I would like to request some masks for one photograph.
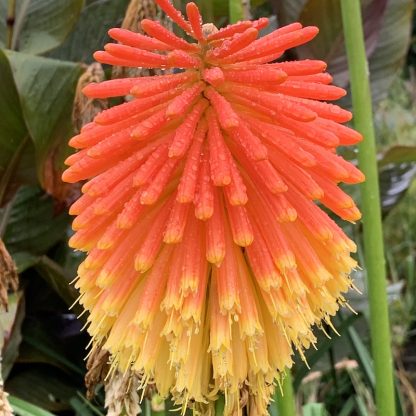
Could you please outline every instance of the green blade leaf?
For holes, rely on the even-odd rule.
[[[43,166],[51,150],[58,143],[66,147],[66,139],[72,134],[71,119],[72,105],[76,83],[82,71],[81,67],[77,64],[12,52],[8,52],[7,55],[9,59],[18,93],[23,115],[31,138],[35,146],[39,175],[42,180]]]
[[[106,32],[112,27],[119,26],[126,10],[129,0],[93,0],[83,9],[79,19],[74,29],[62,45],[50,53],[49,56],[59,59],[89,63],[93,62],[92,54],[98,49],[102,48],[104,44],[110,40]]]
[[[53,414],[45,410],[26,401],[14,396],[8,396],[9,402],[13,409],[15,414],[18,416],[54,416]]]
[[[324,403],[308,403],[302,407],[303,415],[304,416],[328,416]]]
[[[66,236],[66,230],[69,223],[69,217],[65,212],[57,215],[54,212],[53,200],[38,188],[29,186],[23,186],[18,192],[13,200],[4,236],[4,241],[12,255],[15,253],[24,252],[35,254],[43,254],[60,240]]]
[[[23,163],[23,156],[28,148],[33,147],[28,139],[28,134],[21,108],[18,93],[8,59],[4,51],[0,50],[0,115],[0,207],[9,199],[12,191],[16,189],[19,183],[34,176],[34,170],[30,163]],[[23,164],[28,168],[22,172],[21,167]]]
[[[16,22],[14,28],[12,48],[24,52],[32,54],[42,54],[60,45],[71,31],[78,19],[83,5],[83,0],[37,0],[28,2],[23,1],[17,2],[16,13]]]

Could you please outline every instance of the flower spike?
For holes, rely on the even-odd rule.
[[[138,78],[116,79],[87,85],[82,92],[90,98],[128,97],[126,102],[101,112],[69,142],[78,152],[67,158],[63,180],[70,182],[84,181],[82,197],[71,206],[70,214],[75,216],[70,246],[88,253],[79,268],[76,286],[81,292],[80,302],[89,313],[88,321],[92,342],[103,346],[111,355],[113,368],[141,373],[144,386],[151,381],[163,398],[170,394],[178,405],[191,407],[199,414],[211,414],[217,394],[225,394],[225,416],[242,415],[241,398],[248,392],[248,403],[258,416],[265,416],[274,388],[291,364],[296,349],[304,360],[304,350],[317,342],[312,328],[328,322],[345,300],[343,295],[352,285],[349,275],[357,265],[350,255],[357,247],[316,201],[346,221],[356,222],[361,216],[352,199],[340,189],[339,183],[361,183],[365,178],[356,167],[336,154],[336,146],[356,144],[362,136],[343,124],[351,119],[351,113],[330,102],[343,96],[346,91],[333,85],[324,61],[312,60],[276,62],[286,50],[314,39],[319,29],[294,23],[259,38],[259,32],[269,20],[243,21],[218,30],[212,25],[203,25],[199,9],[192,1],[186,5],[187,20],[168,0],[155,0],[165,13],[194,40],[186,41],[152,20],[142,20],[141,25],[147,36],[116,28],[109,30],[109,36],[119,43],[110,43],[93,55],[101,63],[134,67],[175,69],[174,73]]]

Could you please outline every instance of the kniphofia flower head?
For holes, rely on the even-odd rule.
[[[325,207],[346,221],[356,221],[361,217],[352,199],[339,188],[338,183],[361,183],[364,175],[335,152],[338,145],[352,145],[361,140],[360,134],[342,124],[351,119],[351,113],[327,102],[341,98],[346,92],[332,84],[324,62],[316,60],[276,62],[286,50],[308,42],[316,36],[319,29],[294,23],[259,38],[259,30],[267,25],[267,19],[239,22],[217,31],[213,25],[203,25],[195,3],[187,3],[187,20],[166,0],[156,0],[169,17],[195,41],[187,42],[154,21],[142,20],[141,27],[147,36],[122,29],[111,29],[108,34],[119,43],[109,43],[93,56],[101,63],[131,67],[174,69],[173,73],[158,76],[118,79],[89,84],[83,91],[89,98],[133,97],[125,103],[101,112],[69,142],[79,151],[68,158],[63,180],[70,182],[85,181],[82,196],[69,211],[76,216],[71,246],[89,253],[79,268],[77,286],[81,293],[80,302],[88,311],[89,332],[95,345],[101,345],[111,353],[113,368],[140,372],[143,384],[153,382],[162,396],[172,395],[177,402],[207,413],[218,394],[226,394],[225,415],[240,414],[242,391],[248,392],[248,406],[252,415],[267,415],[267,403],[284,370],[291,367],[294,349],[302,353],[317,341],[311,328],[323,326],[345,301],[343,295],[351,285],[349,274],[357,263],[349,256],[356,246],[320,206]]]

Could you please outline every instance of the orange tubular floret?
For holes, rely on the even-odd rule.
[[[164,51],[173,49],[171,46],[156,39],[149,37],[143,35],[132,31],[120,28],[113,28],[108,31],[109,36],[125,45],[137,48],[151,51],[154,50],[159,50]]]
[[[130,101],[103,111],[95,117],[94,122],[101,124],[110,124],[121,121],[125,119],[152,107],[164,103],[170,99],[180,94],[181,89],[177,88],[175,89],[171,89],[152,96]]]
[[[299,81],[317,83],[325,84],[329,84],[333,81],[333,77],[328,73],[319,73],[317,74],[306,75],[296,76],[289,76],[288,79],[290,81]]]
[[[193,109],[185,118],[182,124],[176,131],[175,135],[171,144],[169,148],[169,158],[181,158],[185,154],[192,142],[194,133],[197,125],[204,111],[208,104],[205,99],[200,99]]]
[[[307,60],[281,62],[269,64],[266,66],[280,69],[285,72],[289,76],[302,76],[311,75],[323,72],[327,68],[327,64],[323,61],[305,59]]]
[[[193,138],[193,142],[187,156],[183,172],[178,186],[177,201],[181,203],[185,203],[192,202],[194,198],[199,168],[200,170],[200,155],[203,141],[204,141],[207,129],[207,123],[202,120],[199,123]]]
[[[174,49],[178,49],[190,52],[198,52],[200,48],[197,44],[191,44],[187,42],[170,31],[164,27],[158,22],[147,19],[143,19],[140,24],[142,29],[149,35],[170,46]]]
[[[224,186],[230,184],[231,180],[231,170],[223,136],[219,128],[218,122],[212,110],[207,112],[208,124],[209,128],[208,133],[208,140],[211,175],[214,185],[219,186]]]
[[[230,166],[231,180],[230,184],[225,187],[225,193],[231,205],[245,205],[248,200],[246,189],[246,187],[238,169],[232,156],[228,150],[228,158]]]
[[[168,207],[165,207],[155,219],[151,227],[148,231],[142,245],[140,247],[135,257],[134,267],[138,272],[143,273],[150,269],[154,262],[161,247],[163,240],[163,232],[166,226],[166,223],[169,212]]]
[[[201,82],[197,82],[195,85],[191,86],[181,94],[170,102],[168,106],[167,105],[166,115],[170,118],[181,116],[185,114],[194,103],[196,99],[201,93],[205,87],[205,83]]]
[[[139,49],[124,45],[111,43],[105,45],[105,51],[115,58],[124,60],[129,62],[133,64],[133,66],[154,67],[163,67],[167,65],[167,60],[166,56],[161,55],[151,52]]]
[[[228,101],[214,89],[211,87],[205,88],[204,94],[210,101],[216,113],[221,126],[223,128],[226,130],[239,126],[239,119],[237,115]]]
[[[151,77],[146,83],[139,83],[135,86],[133,86],[129,92],[133,95],[139,98],[146,97],[158,94],[166,91],[175,87],[181,86],[187,84],[185,83],[196,81],[198,77],[197,73],[188,71],[178,74]]]
[[[206,257],[209,262],[219,266],[222,262],[225,256],[226,251],[225,244],[224,215],[222,201],[222,197],[220,191],[214,188],[213,195],[213,215],[206,222]]]
[[[346,122],[351,120],[352,116],[351,112],[347,111],[336,105],[318,101],[305,99],[291,96],[293,97],[286,97],[287,99],[296,103],[299,103],[315,112],[318,116],[340,123]]]
[[[166,186],[174,172],[178,164],[178,160],[168,159],[166,163],[162,167],[148,186],[143,192],[140,201],[142,204],[149,205],[154,204],[159,198],[162,194]]]
[[[282,84],[274,87],[273,90],[280,93],[289,95],[293,95],[297,97],[310,99],[321,100],[336,100],[346,95],[346,91],[343,89],[335,86],[315,83],[300,81],[293,81],[289,79]]]
[[[166,227],[164,234],[164,243],[170,244],[179,243],[182,239],[185,228],[187,222],[188,214],[190,210],[190,203],[182,203],[175,201],[172,208]]]
[[[286,50],[293,47],[298,46],[311,40],[317,35],[318,29],[314,27],[301,28],[299,24],[295,23],[292,25],[286,26],[264,37],[257,40],[247,47],[236,53],[221,60],[221,63],[226,64],[230,63],[230,64],[243,61],[254,60],[260,58],[272,56],[275,54],[279,55]]]
[[[216,87],[222,84],[225,80],[224,72],[219,68],[218,67],[214,67],[212,68],[208,68],[204,70],[203,75],[203,80],[207,82],[215,87]]]
[[[167,57],[167,61],[168,67],[187,68],[198,68],[203,64],[200,58],[196,56],[193,56],[184,51],[179,50],[175,50],[168,53]]]
[[[136,187],[142,186],[155,176],[154,175],[158,169],[162,167],[164,163],[168,160],[168,140],[156,148],[148,158],[139,168],[134,174],[133,185]]]
[[[192,29],[188,22],[184,19],[180,11],[177,10],[169,1],[170,0],[155,0],[156,2],[163,11],[179,26],[186,32],[189,34],[192,34]]]
[[[82,89],[83,94],[90,98],[105,98],[121,96],[129,94],[130,90],[137,84],[143,82],[143,78],[127,78],[123,79],[117,79],[105,81],[98,83],[93,82],[89,84]]]
[[[209,167],[209,163],[206,146],[205,147],[201,154],[201,164],[198,175],[197,187],[194,200],[195,208],[195,215],[198,219],[202,220],[206,220],[210,218],[213,214],[214,206],[213,196],[214,190],[210,175]]]
[[[252,226],[245,207],[241,206],[233,206],[230,204],[228,204],[227,209],[228,217],[230,221],[230,225],[234,241],[238,246],[245,247],[249,246],[254,240],[254,236]]]
[[[269,93],[265,92],[252,87],[243,86],[238,84],[228,83],[221,87],[221,91],[228,93],[232,96],[237,96],[245,98],[255,103],[287,116],[300,121],[310,121],[316,118],[316,113],[301,105],[297,105],[285,99],[284,95]]]
[[[243,149],[249,159],[257,161],[267,159],[267,148],[263,145],[261,140],[248,128],[242,120],[240,120],[240,125],[236,128],[230,129],[229,133],[230,137],[234,139]]]
[[[204,41],[204,38],[202,30],[202,18],[198,8],[195,3],[191,2],[186,4],[186,11],[189,21],[190,24],[192,28],[192,33],[195,39],[199,41]]]
[[[284,82],[287,77],[286,73],[278,69],[268,68],[263,68],[260,66],[254,69],[237,71],[229,70],[225,71],[224,74],[225,80],[240,83],[272,83],[275,85]]]
[[[214,61],[228,56],[235,53],[251,44],[258,36],[258,31],[252,27],[247,29],[243,33],[235,34],[231,40],[223,42],[222,46],[211,50],[207,52],[206,59]]]
[[[144,140],[157,133],[164,127],[168,124],[169,120],[166,114],[166,110],[167,109],[163,108],[154,114],[143,121],[133,130],[132,135],[135,139]]]

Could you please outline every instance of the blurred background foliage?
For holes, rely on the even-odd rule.
[[[151,0],[0,0],[0,236],[7,250],[0,251],[0,274],[3,291],[13,285],[7,279],[14,271],[6,255],[11,254],[19,275],[19,290],[9,295],[7,311],[0,313],[0,339],[2,378],[15,414],[28,416],[73,415],[105,415],[103,387],[97,385],[95,399],[87,401],[84,384],[87,335],[81,331],[83,319],[75,319],[80,310],[67,308],[77,299],[77,293],[69,283],[75,276],[83,254],[68,249],[67,241],[71,233],[67,208],[79,193],[79,186],[63,184],[60,179],[64,158],[70,153],[67,143],[80,121],[71,119],[78,78],[92,75],[87,70],[92,61],[92,53],[108,41],[107,30],[122,23],[128,6],[142,17],[155,6]],[[415,5],[412,0],[362,0],[364,27],[375,113],[389,285],[389,294],[395,358],[398,415],[416,415],[416,184],[412,182],[416,172],[416,23]],[[363,270],[356,273],[355,282],[365,295],[351,294],[350,301],[358,315],[345,310],[334,321],[341,338],[331,332],[331,338],[321,337],[318,351],[309,351],[307,356],[311,371],[300,361],[295,364],[294,377],[299,413],[305,415],[374,416],[374,376],[369,349],[364,277]],[[337,84],[348,89],[349,81],[342,30],[339,0],[253,0],[243,9],[247,17],[268,16],[272,22],[265,32],[294,21],[320,26],[320,34],[312,43],[287,53],[286,59],[324,58]],[[206,20],[213,20],[218,27],[225,25],[236,1],[214,0],[199,0]],[[142,408],[143,414],[163,414],[164,405],[155,397],[144,400]],[[360,226],[343,226],[360,243]],[[344,156],[354,160],[355,152],[344,150]],[[347,96],[341,104],[348,107],[351,99]],[[106,78],[111,77],[110,68],[104,68]],[[184,7],[186,1],[174,1],[178,5]]]

